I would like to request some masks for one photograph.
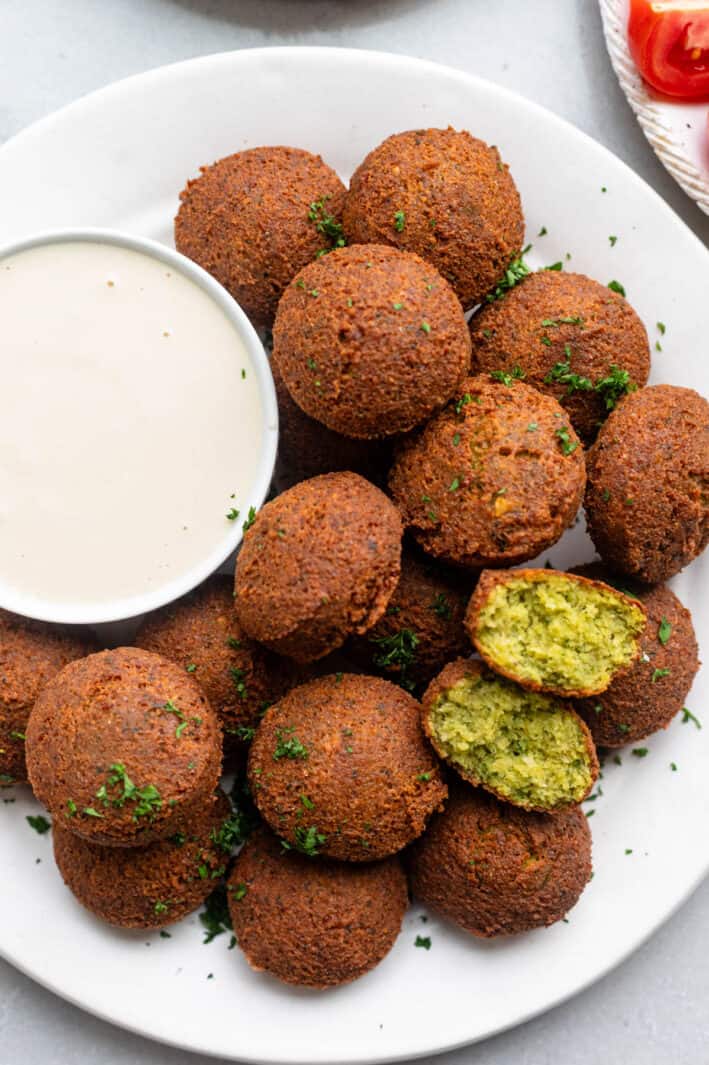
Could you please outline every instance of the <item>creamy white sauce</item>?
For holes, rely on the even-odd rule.
[[[263,416],[256,376],[244,345],[223,311],[199,286],[173,268],[143,253],[99,242],[63,242],[29,249],[0,261],[0,606],[4,591],[48,603],[100,604],[150,593],[184,575],[212,553],[234,530],[226,515],[234,507],[242,510],[255,475],[261,449]]]

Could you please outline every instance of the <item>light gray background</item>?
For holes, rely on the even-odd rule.
[[[401,52],[447,63],[506,85],[561,114],[623,158],[661,194],[705,242],[709,244],[709,220],[690,202],[658,163],[644,139],[618,87],[605,52],[597,0],[269,0],[0,0],[0,142],[41,116],[106,83],[152,67],[209,52],[266,45],[299,44],[351,46]],[[676,916],[627,963],[589,991],[531,1023],[485,1043],[436,1059],[441,1065],[597,1065],[598,1061],[631,1065],[706,1065],[709,1060],[709,881],[705,883]],[[165,1048],[120,1031],[68,1006],[0,961],[0,1065],[197,1065],[197,1056]],[[34,912],[1,915],[0,920],[43,920],[40,903]],[[661,271],[661,249],[648,249]]]

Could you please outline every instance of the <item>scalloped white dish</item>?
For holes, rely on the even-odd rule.
[[[645,135],[661,162],[681,187],[705,213],[709,214],[709,102],[695,103],[670,100],[656,95],[641,77],[630,54],[627,38],[627,26],[629,11],[629,0],[599,0],[606,42],[612,64],[622,89]]]
[[[479,1040],[548,1009],[587,986],[632,952],[679,906],[709,869],[708,729],[679,721],[648,742],[649,757],[606,764],[602,797],[592,804],[595,877],[566,924],[505,941],[479,943],[433,917],[426,926],[432,949],[414,949],[421,908],[413,906],[394,950],[377,969],[353,985],[328,993],[297,992],[253,972],[224,935],[205,946],[196,914],[171,930],[173,938],[116,932],[92,919],[65,889],[51,859],[51,839],[32,832],[24,819],[37,806],[20,787],[14,803],[0,803],[4,866],[0,884],[0,954],[53,991],[105,1019],[164,1042],[223,1058],[273,1063],[359,1063],[405,1059]],[[115,227],[170,243],[178,192],[200,165],[250,145],[286,143],[320,152],[346,179],[368,150],[395,130],[451,123],[499,145],[522,193],[535,267],[559,261],[604,281],[621,280],[655,344],[658,320],[667,325],[651,378],[709,390],[709,372],[702,347],[706,334],[707,251],[655,193],[617,158],[560,119],[508,91],[460,72],[413,59],[361,51],[272,48],[211,56],[157,70],[109,87],[38,123],[0,148],[0,236],[5,242],[41,227],[91,225]],[[697,561],[672,584],[694,615],[701,646],[709,647],[709,603],[703,589],[709,558]],[[548,553],[559,567],[591,558],[592,546],[579,525]],[[687,704],[700,716],[709,699],[707,675],[700,674]]]

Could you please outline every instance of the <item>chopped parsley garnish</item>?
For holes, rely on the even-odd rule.
[[[323,846],[327,840],[327,836],[317,830],[317,826],[311,825],[307,829],[301,825],[295,828],[294,835],[295,841],[294,845],[289,844],[286,840],[280,840],[284,850],[288,850],[295,849],[308,856],[317,856],[320,852],[319,848]]]
[[[243,522],[242,527],[243,532],[246,532],[253,525],[256,518],[256,510],[254,506],[250,506],[246,520]]]
[[[188,726],[188,721],[184,714],[170,698],[164,705],[163,708],[168,713],[173,714],[177,717],[178,721],[175,731],[176,738],[180,738],[184,730]]]
[[[200,912],[199,918],[205,932],[204,944],[211,943],[215,937],[228,930],[232,932],[233,928],[228,907],[226,890],[223,885],[219,885],[206,899],[204,911]]]
[[[449,487],[448,491],[453,492],[457,491],[460,487],[460,477],[455,477],[452,481]]]
[[[242,701],[246,700],[248,696],[248,692],[245,680],[247,674],[245,670],[237,667],[230,666],[229,671],[233,685],[239,697]]]
[[[68,816],[76,816],[77,812],[77,806],[73,799],[68,799],[66,803],[68,814]]]
[[[567,390],[566,394],[569,395],[577,391],[588,391],[593,389],[592,381],[588,378],[571,371],[569,353],[567,350],[567,358],[565,362],[557,362],[544,379],[544,383],[559,383],[567,386]]]
[[[527,432],[536,432],[538,429],[538,423],[536,422],[530,422],[527,427]]]
[[[584,320],[582,316],[564,316],[557,318],[549,318],[542,320],[541,327],[548,328],[557,328],[564,324],[570,324],[583,326]]]
[[[277,729],[276,734],[277,743],[273,753],[273,760],[278,760],[285,758],[292,760],[307,760],[309,751],[306,746],[302,744],[296,735],[293,727],[283,729]]]
[[[670,638],[672,630],[672,627],[668,620],[663,616],[658,629],[658,638],[660,643],[664,646],[666,646]]]
[[[631,754],[638,758],[642,758],[646,757],[649,753],[649,749],[645,747],[640,748],[633,748]]]
[[[702,725],[698,718],[687,708],[683,706],[682,711],[682,722],[683,724],[687,723],[691,721],[695,725],[697,729],[701,730]]]
[[[248,893],[248,887],[244,882],[240,882],[237,884],[228,888],[228,889],[231,894],[234,901],[242,901]]]
[[[327,209],[326,200],[330,197],[325,197],[324,199],[311,203],[307,219],[315,225],[316,230],[326,238],[330,245],[330,249],[323,249],[324,253],[335,248],[344,247],[346,243],[343,227]]]
[[[618,237],[614,235],[610,235],[608,239],[611,247],[612,248],[615,246],[618,240]]]
[[[441,592],[436,594],[431,604],[431,608],[437,615],[445,620],[449,620],[452,615],[451,607],[445,593]]]
[[[163,929],[162,928],[159,932],[159,936],[162,938],[167,939],[171,938],[171,933]]]
[[[461,438],[460,433],[456,432],[453,437],[452,439],[452,443],[454,447],[458,447],[460,443]]]
[[[393,310],[398,311],[402,310],[404,305],[400,302],[397,302],[392,304]]]
[[[187,673],[191,674],[195,673],[198,667],[195,663],[188,663],[185,668]]]
[[[210,833],[210,840],[226,853],[231,854],[235,847],[242,844],[253,826],[244,823],[244,817],[241,811],[235,810],[229,817],[224,820],[218,829],[213,828]]]
[[[376,667],[384,669],[398,669],[400,682],[402,686],[410,690],[414,687],[414,683],[407,674],[409,669],[413,666],[416,656],[416,649],[419,643],[419,638],[416,633],[409,629],[403,629],[388,636],[376,637],[370,637],[370,641],[378,646],[378,650],[373,656],[373,663]]]
[[[538,234],[538,237],[542,237],[548,234],[548,231],[546,226],[542,226]]]
[[[167,912],[171,903],[171,900],[164,901],[160,900],[155,902],[154,909],[155,915],[160,915]]]
[[[627,296],[626,295],[626,291],[624,287],[621,283],[616,280],[611,280],[607,286],[610,290],[618,294],[623,297]]]
[[[619,723],[617,726],[618,731],[622,733],[628,733],[630,730],[630,725],[623,723]]]
[[[426,334],[430,334],[431,330],[431,326],[428,322],[424,320],[421,324],[420,329]]]
[[[605,377],[597,381],[594,388],[602,397],[607,411],[612,411],[622,396],[637,390],[637,386],[630,378],[629,372],[613,364]]]
[[[626,848],[625,851],[625,856],[632,855],[633,851],[631,848]]]
[[[230,521],[234,521],[238,519],[240,511],[236,508],[232,507],[226,514],[226,518]]]
[[[674,772],[678,771],[677,770],[677,766],[675,762],[671,762],[670,765],[671,770]]]
[[[660,334],[664,336],[666,332],[666,325],[662,322],[658,321],[656,324],[657,328],[660,333]]]
[[[555,429],[555,434],[559,439],[561,443],[561,449],[564,456],[569,456],[578,448],[578,441],[572,441],[567,427],[562,427],[556,430]]]
[[[152,817],[161,809],[163,802],[159,791],[154,785],[150,784],[143,787],[137,787],[127,773],[125,767],[122,763],[114,763],[109,766],[109,773],[106,784],[100,786],[96,793],[96,797],[100,800],[105,807],[122,808],[127,801],[135,804],[132,819],[136,821],[145,816]],[[108,788],[121,788],[119,794],[112,798],[108,793]],[[103,816],[94,812],[89,815],[89,808],[83,811],[90,816]]]
[[[243,742],[251,742],[255,735],[255,728],[252,726],[244,726],[228,727],[223,728],[230,735],[234,735],[239,740]]]
[[[511,372],[508,372],[500,370],[491,371],[489,376],[494,380],[498,381],[509,387],[512,385],[513,380],[519,379],[520,380],[525,378],[525,373],[519,365],[515,365]]]
[[[431,946],[431,936],[424,936],[417,935],[414,943],[415,947],[422,948],[426,950],[430,950]]]
[[[42,835],[48,832],[51,828],[51,823],[42,815],[29,815],[25,817],[28,823],[38,834]]]
[[[456,414],[459,415],[462,413],[464,407],[472,402],[472,397],[468,392],[456,401],[454,409]]]
[[[394,213],[393,219],[394,218],[393,224],[395,231],[401,233],[404,229],[406,220],[405,213],[403,210],[399,210]]]
[[[660,669],[656,668],[653,672],[651,679],[651,682],[654,683],[658,680],[666,676],[670,675],[671,671],[669,668]]]
[[[550,265],[544,267],[543,269],[549,271],[563,271],[563,261],[558,261]]]
[[[522,280],[532,272],[524,259],[524,255],[529,250],[529,246],[521,252],[520,256],[512,261],[508,266],[501,280],[498,282],[493,291],[486,296],[487,302],[493,302],[501,299]]]
[[[85,807],[82,811],[83,815],[93,818],[98,818],[103,819],[105,815],[99,812],[93,807]]]
[[[422,782],[429,782],[431,779],[432,773],[429,771],[423,772],[417,775],[416,780]]]

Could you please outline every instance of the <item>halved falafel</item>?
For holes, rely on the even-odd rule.
[[[273,354],[270,361],[279,409],[279,439],[274,481],[279,493],[302,481],[328,472],[349,471],[358,473],[376,484],[384,484],[391,459],[390,443],[385,440],[359,440],[334,432],[305,413],[292,399],[281,374],[277,355]]]
[[[257,326],[271,326],[281,294],[298,271],[306,264],[342,241],[340,218],[346,190],[336,173],[318,156],[294,147],[259,147],[235,153],[201,169],[200,177],[189,181],[180,195],[180,206],[175,221],[176,249],[202,266],[228,290]]]
[[[26,747],[28,774],[35,794],[58,822],[90,842],[116,846],[136,846],[162,840],[183,829],[212,796],[218,784],[221,767],[221,734],[217,716],[194,680],[182,668],[158,655],[134,647],[99,652],[69,664],[44,687],[29,717]]]
[[[479,303],[521,251],[524,235],[524,220],[518,190],[496,147],[492,147],[468,133],[450,128],[413,130],[392,135],[370,153],[353,174],[344,207],[343,222],[348,242],[358,244],[383,243],[414,252],[433,264],[453,287],[465,309]]]
[[[587,458],[588,482],[585,500],[588,530],[600,555],[610,567],[650,584],[666,580],[701,554],[709,542],[709,403],[694,390],[670,385],[654,385],[630,394],[608,418]]]
[[[527,812],[499,802],[481,792],[460,787],[453,792],[444,812],[435,816],[423,837],[407,853],[407,868],[412,892],[420,901],[475,936],[487,938],[521,933],[557,923],[575,905],[592,875],[589,821],[577,806],[554,814]]]
[[[423,697],[423,727],[440,757],[449,762],[464,779],[489,791],[505,801],[528,810],[553,811],[581,802],[591,790],[599,769],[596,753],[588,728],[572,708],[553,697],[528,691],[490,671],[480,661],[460,659],[448,665],[430,685]]]
[[[278,839],[264,828],[251,836],[238,856],[226,889],[234,932],[250,966],[289,984],[318,989],[331,988],[357,979],[376,966],[388,953],[398,935],[408,902],[406,879],[397,857],[356,865],[324,860],[315,861],[293,852],[285,852]]]
[[[248,767],[249,784],[259,812],[286,844],[311,856],[319,854],[338,859],[361,862],[384,857],[399,851],[422,832],[430,815],[445,799],[447,792],[434,754],[422,731],[419,704],[401,688],[383,679],[350,674],[338,674],[317,679],[294,689],[265,713],[250,749]]]
[[[299,483],[264,506],[245,535],[237,561],[235,583],[237,616],[244,632],[273,650],[302,662],[313,661],[342,645],[348,636],[368,630],[383,614],[399,579],[402,529],[398,511],[384,493],[355,473],[343,472],[324,475]]]
[[[459,301],[446,281],[417,256],[374,244],[339,249],[304,268],[287,288],[279,304],[274,329],[274,351],[283,379],[293,399],[307,414],[341,435],[366,439],[384,437],[408,431],[446,404],[470,366],[470,337]]]
[[[403,553],[400,579],[385,612],[376,624],[363,635],[350,641],[346,648],[347,653],[368,672],[382,673],[411,691],[425,685],[451,660],[465,654],[469,648],[464,619],[472,582],[465,572],[443,566],[408,547]]]
[[[483,572],[468,606],[466,627],[474,646],[492,669],[532,691],[544,691],[567,697],[582,697],[604,691],[615,675],[632,664],[638,656],[640,636],[646,625],[645,612],[639,602],[608,585],[572,574],[546,569],[521,569],[512,571]]]
[[[508,376],[496,381],[486,375],[465,380],[453,401],[421,430],[399,445],[389,476],[389,488],[406,524],[421,547],[442,560],[473,568],[511,565],[531,558],[557,541],[575,517],[584,495],[585,477],[583,450],[563,410],[555,400]]]
[[[0,787],[28,780],[25,756],[25,742],[27,725],[32,707],[44,685],[71,661],[83,657],[94,649],[89,639],[79,635],[71,635],[55,626],[27,619],[0,609]]]
[[[663,585],[647,587],[620,577],[620,585],[625,592],[638,598],[646,613],[646,625],[640,637],[640,654],[630,668],[620,673],[600,695],[575,702],[577,710],[588,724],[595,741],[601,747],[616,748],[644,739],[660,729],[666,728],[683,706],[699,667],[698,647],[690,613],[670,589]],[[600,563],[594,563],[573,569],[575,573],[610,584],[618,584],[619,579]]]
[[[139,629],[134,641],[136,646],[160,655],[177,664],[196,680],[219,717],[225,737],[230,743],[251,740],[262,711],[284,693],[296,679],[292,663],[272,653],[249,638],[242,630],[236,617],[232,578],[217,575],[180,600],[149,615]]]
[[[79,902],[98,917],[112,925],[127,928],[159,928],[178,921],[198,907],[214,889],[215,880],[223,876],[230,848],[226,845],[230,812],[227,797],[222,792],[207,800],[182,831],[165,840],[138,847],[114,847],[90,842],[77,835],[56,818],[53,827],[54,856],[64,882]]]
[[[517,367],[524,372],[527,383],[555,397],[567,412],[575,431],[586,445],[592,443],[600,426],[623,394],[646,384],[650,368],[650,354],[646,330],[638,315],[624,298],[598,282],[583,275],[558,271],[542,270],[531,274],[499,300],[485,305],[470,323],[473,346],[472,366],[475,372],[504,371],[512,373]]]

